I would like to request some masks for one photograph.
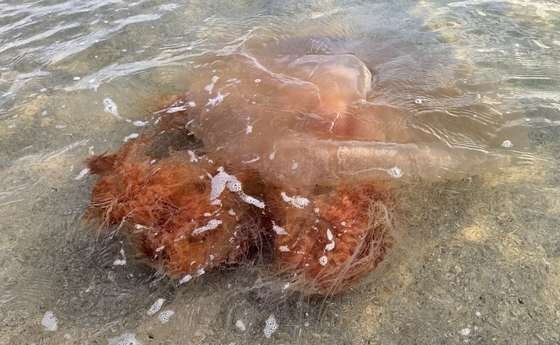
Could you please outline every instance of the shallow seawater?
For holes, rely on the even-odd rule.
[[[254,1],[208,2],[114,1],[1,1],[0,12],[0,344],[458,344],[550,344],[560,342],[560,193],[558,167],[560,143],[560,69],[558,65],[560,6],[550,2],[488,1]],[[114,232],[102,233],[82,219],[97,177],[86,173],[83,161],[91,155],[117,151],[125,138],[144,129],[143,122],[159,109],[168,95],[186,92],[222,70],[233,55],[255,56],[272,67],[276,54],[354,54],[372,73],[372,85],[366,99],[380,117],[402,120],[413,135],[382,138],[400,143],[429,143],[431,156],[456,158],[449,174],[430,174],[431,169],[392,181],[394,220],[403,244],[360,285],[336,295],[308,300],[274,285],[265,271],[213,270],[187,281],[170,279],[141,262],[127,238]],[[511,157],[510,164],[497,164],[494,155]],[[422,161],[432,164],[427,154]]]

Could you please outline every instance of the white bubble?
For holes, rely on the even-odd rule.
[[[285,192],[282,192],[281,195],[284,201],[291,204],[293,206],[298,208],[302,208],[308,205],[310,201],[306,198],[298,196],[292,197],[288,197]]]
[[[218,173],[213,178],[210,174],[209,176],[212,180],[211,187],[210,201],[213,201],[218,198],[225,189],[228,182],[233,181],[238,181],[235,177],[225,172],[223,167],[218,167]]]
[[[189,274],[186,275],[182,278],[181,279],[179,282],[179,284],[183,284],[189,282],[192,278],[193,277]]]
[[[279,249],[281,252],[287,252],[291,250],[286,246],[280,246]]]
[[[467,327],[468,328],[465,328],[461,330],[460,329],[460,334],[464,336],[468,336],[470,334],[471,330],[471,329]]]
[[[417,104],[422,104],[422,100],[420,99],[416,99],[415,102]]]
[[[241,331],[245,331],[246,329],[246,327],[243,321],[241,320],[237,320],[236,323],[236,327]]]
[[[399,178],[403,176],[403,171],[399,168],[395,166],[387,171],[390,176],[394,178]]]
[[[265,322],[264,334],[266,338],[270,338],[273,333],[278,329],[278,325],[276,321],[275,317],[272,313],[267,320]]]
[[[197,228],[195,228],[192,234],[194,236],[206,231],[215,229],[220,225],[222,224],[222,221],[217,219],[211,219],[205,226]]]
[[[229,95],[229,93],[227,93],[223,95],[218,90],[217,96],[214,98],[209,99],[207,104],[206,105],[206,106],[210,105],[213,107],[217,105],[222,102],[225,97]]]
[[[126,265],[126,260],[124,259],[116,259],[113,263],[113,265],[118,266],[122,266]]]
[[[75,177],[75,180],[81,180],[90,170],[89,168],[86,168],[82,169],[80,173]]]
[[[273,226],[273,230],[279,235],[289,235],[285,230],[285,229],[277,225],[273,222],[272,221]]]
[[[256,156],[256,157],[250,160],[244,161],[241,162],[245,164],[250,164],[260,160],[260,157]]]
[[[116,104],[109,98],[106,98],[103,100],[104,108],[105,106],[104,111],[113,115],[119,119],[121,119],[121,118],[118,113],[118,109]]]
[[[134,121],[133,124],[134,126],[141,127],[146,126],[148,123],[148,121]]]
[[[183,111],[187,108],[184,106],[176,106],[178,107],[173,107],[167,108],[166,113],[174,113],[182,111]],[[188,122],[186,126],[188,126],[189,123]],[[157,122],[156,123],[157,125]]]
[[[266,205],[265,204],[265,203],[251,196],[247,195],[241,191],[239,194],[240,194],[242,200],[247,203],[250,204],[251,204],[259,208],[264,209]]]
[[[510,140],[506,140],[502,142],[501,146],[505,148],[509,148],[513,146],[512,142]]]
[[[218,173],[213,177],[209,175],[212,181],[212,188],[210,196],[211,205],[212,205],[225,189],[226,187],[232,192],[240,193],[239,194],[242,200],[247,203],[254,205],[260,208],[265,208],[265,203],[253,197],[246,195],[242,190],[242,186],[235,176],[229,174],[225,172],[223,167],[218,167]]]
[[[192,150],[189,150],[187,151],[190,157],[190,162],[197,162],[198,160],[195,154]]]
[[[227,182],[227,185],[226,185],[231,192],[241,192],[242,190],[242,183],[237,180],[231,180]]]
[[[54,315],[52,311],[46,311],[41,321],[43,326],[44,326],[45,330],[50,331],[57,331],[58,329],[57,319]]]
[[[158,316],[158,318],[162,324],[164,324],[168,322],[170,317],[174,314],[174,311],[170,310],[165,310],[167,311],[162,311]]]
[[[212,93],[213,88],[215,83],[219,78],[220,77],[214,76],[212,79],[211,83],[205,86],[204,89],[210,93]]]
[[[323,266],[327,265],[328,261],[328,258],[325,256],[323,256],[319,258],[319,263]]]
[[[166,299],[160,298],[153,304],[147,312],[148,315],[151,316],[158,312],[161,308],[165,300]]]
[[[130,333],[126,333],[118,337],[108,339],[108,345],[143,345],[141,342],[136,339],[134,334]]]
[[[247,126],[246,130],[246,134],[248,134],[252,132],[253,128],[253,127],[249,125],[250,126]]]
[[[136,133],[133,133],[125,137],[123,141],[126,142],[131,139],[137,138],[140,135]]]

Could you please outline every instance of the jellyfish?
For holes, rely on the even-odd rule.
[[[173,277],[214,268],[257,262],[292,283],[296,290],[311,294],[332,294],[353,286],[381,263],[394,244],[396,231],[391,220],[391,196],[386,182],[393,179],[449,177],[493,159],[507,165],[507,157],[480,151],[449,147],[442,143],[418,141],[419,136],[411,130],[398,109],[368,102],[366,95],[371,86],[372,74],[363,62],[350,54],[290,56],[282,59],[261,59],[248,53],[236,53],[221,57],[212,63],[212,67],[195,75],[187,92],[172,96],[153,116],[153,128],[135,140],[128,141],[115,154],[95,156],[86,162],[92,171],[100,177],[92,192],[92,199],[87,216],[126,232],[151,265]]]

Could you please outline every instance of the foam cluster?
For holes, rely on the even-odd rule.
[[[151,316],[157,313],[161,308],[165,300],[163,298],[159,298],[161,299],[155,300],[157,301],[151,306],[147,312],[148,315]]]
[[[45,330],[50,331],[57,331],[58,329],[58,321],[56,317],[54,315],[52,311],[46,311],[41,321],[42,324]]]
[[[136,339],[134,334],[130,333],[126,333],[114,338],[109,338],[108,341],[108,345],[142,345],[142,343]]]
[[[266,338],[271,338],[272,334],[276,332],[278,328],[278,325],[275,317],[272,313],[265,322],[265,327],[263,331]]]
[[[167,323],[172,315],[174,315],[174,311],[172,310],[164,310],[166,311],[162,311],[158,316],[159,321],[163,324]]]

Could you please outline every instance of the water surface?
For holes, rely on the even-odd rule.
[[[0,282],[0,343],[90,344],[118,344],[128,339],[144,344],[176,343],[193,344],[365,344],[452,344],[462,342],[506,344],[547,344],[560,342],[560,276],[560,254],[558,164],[560,106],[558,58],[560,7],[551,2],[483,1],[381,1],[370,2],[304,1],[234,1],[229,3],[142,1],[2,1],[0,12]],[[516,158],[514,166],[499,168],[486,163],[479,171],[457,168],[451,176],[418,175],[395,185],[395,223],[403,234],[406,253],[385,262],[366,283],[335,296],[309,301],[271,287],[264,272],[212,271],[184,283],[166,278],[135,259],[135,251],[126,239],[114,233],[99,234],[81,220],[96,178],[82,173],[84,158],[119,148],[126,136],[143,131],[135,122],[148,118],[169,94],[182,93],[236,54],[258,56],[263,61],[283,51],[293,53],[352,54],[364,62],[372,74],[372,88],[367,95],[368,102],[402,118],[414,130],[416,142],[436,143],[443,148],[487,154],[506,154]],[[279,328],[267,338],[264,331],[272,323],[271,315]]]

